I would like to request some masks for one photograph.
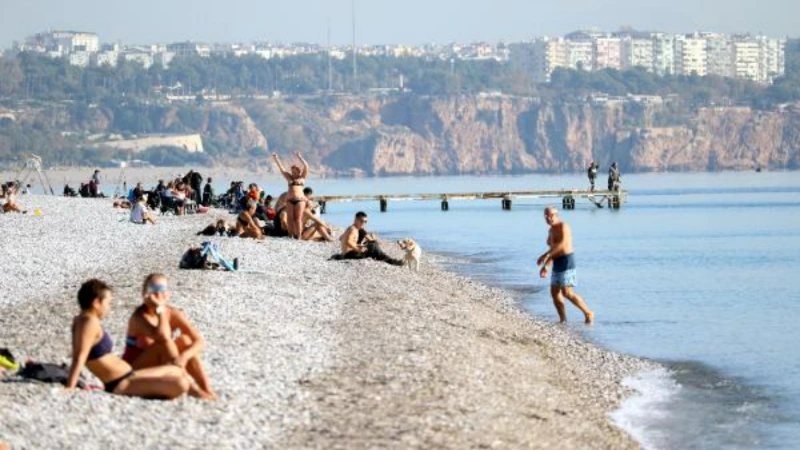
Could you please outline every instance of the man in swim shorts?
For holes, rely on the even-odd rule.
[[[547,243],[549,250],[540,256],[536,263],[541,266],[540,277],[545,278],[548,272],[548,265],[552,262],[551,293],[561,324],[567,321],[565,306],[563,298],[565,297],[584,313],[586,325],[593,322],[594,314],[586,305],[583,300],[573,289],[577,283],[577,277],[574,252],[570,227],[560,219],[557,209],[551,206],[544,209],[545,220],[550,227]]]

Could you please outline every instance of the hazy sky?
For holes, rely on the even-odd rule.
[[[680,32],[703,30],[730,32],[762,32],[773,36],[799,35],[800,0],[395,0],[356,0],[358,42],[364,44],[487,41],[492,42],[518,40],[545,34],[557,35],[592,26],[611,31],[625,24],[640,29]],[[247,42],[258,40],[277,42],[310,42],[325,43],[327,22],[330,18],[333,43],[349,43],[351,34],[350,0],[0,0],[0,47],[8,47],[12,42],[39,31],[50,29],[74,29],[98,32],[102,42],[150,43],[189,40],[221,42]]]

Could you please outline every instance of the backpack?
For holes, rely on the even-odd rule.
[[[193,270],[206,268],[207,254],[203,252],[203,248],[198,248],[192,247],[184,253],[179,265],[179,269],[186,269]]]

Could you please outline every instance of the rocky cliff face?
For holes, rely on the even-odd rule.
[[[370,174],[431,174],[561,172],[582,171],[593,159],[606,167],[613,161],[618,161],[624,171],[694,171],[766,168],[800,168],[800,111],[759,112],[744,108],[701,109],[682,127],[637,127],[632,124],[650,123],[657,107],[627,108],[623,103],[591,104],[557,104],[517,98],[459,98],[439,99],[406,97],[369,103],[339,98],[333,108],[337,113],[324,115],[330,120],[347,124],[348,136],[330,136],[319,162],[330,170],[342,172],[355,169]]]
[[[593,159],[604,167],[617,160],[624,172],[661,171],[749,170],[759,167],[777,169],[800,169],[800,109],[789,108],[779,111],[755,111],[745,108],[710,108],[697,111],[680,126],[662,127],[651,126],[661,107],[618,103],[592,104],[542,102],[529,98],[467,96],[432,98],[409,95],[404,96],[342,97],[247,101],[240,104],[212,104],[193,109],[161,106],[146,111],[154,133],[199,133],[220,164],[272,167],[266,153],[273,150],[285,154],[303,150],[317,173],[345,174],[360,173],[369,175],[558,172],[583,171]],[[27,111],[16,119],[39,127],[82,134],[114,132],[132,111],[90,108],[78,113],[62,107]]]

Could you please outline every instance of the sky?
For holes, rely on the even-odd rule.
[[[485,41],[493,43],[523,40],[542,35],[562,35],[575,30],[593,27],[612,32],[626,25],[637,29],[682,33],[697,31],[742,32],[762,33],[777,37],[799,35],[800,0],[449,0],[355,0],[357,26],[356,37],[358,44],[412,44]],[[9,47],[13,41],[47,29],[69,29],[98,32],[102,42],[121,42],[130,44],[163,43],[187,40],[228,43],[262,41],[281,43],[304,42],[326,44],[328,22],[331,27],[331,41],[335,44],[348,44],[352,39],[351,0],[4,0],[0,0],[0,47]]]

